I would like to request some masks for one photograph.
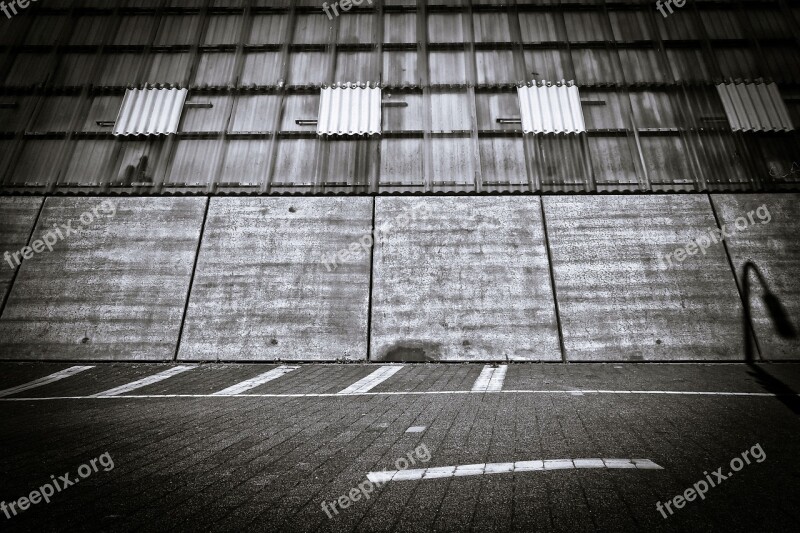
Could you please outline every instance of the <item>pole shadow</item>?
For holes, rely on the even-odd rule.
[[[753,344],[757,342],[755,330],[752,320],[751,306],[750,271],[755,272],[764,292],[762,299],[779,337],[792,339],[797,338],[797,332],[792,323],[785,308],[778,297],[770,291],[766,280],[756,265],[751,261],[747,261],[742,270],[742,297],[744,306],[743,319],[743,329],[745,348],[745,361],[749,368],[748,373],[768,392],[776,395],[776,398],[793,411],[796,415],[800,415],[800,399],[796,391],[776,377],[767,372],[755,359],[755,352]]]

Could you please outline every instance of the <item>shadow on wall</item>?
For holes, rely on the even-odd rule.
[[[756,334],[751,319],[751,306],[750,271],[755,272],[764,291],[763,300],[770,317],[775,325],[776,331],[780,337],[792,339],[797,338],[797,333],[783,305],[778,297],[770,291],[766,280],[756,265],[749,260],[743,267],[742,278],[743,318],[743,331],[745,347],[745,360],[750,368],[749,372],[764,389],[773,394],[796,414],[800,416],[800,398],[794,390],[777,378],[771,375],[760,366],[756,364],[753,344],[756,340]]]
[[[435,362],[439,360],[438,354],[439,352],[438,346],[430,343],[420,342],[399,343],[389,347],[380,354],[377,355],[376,361],[381,362]]]

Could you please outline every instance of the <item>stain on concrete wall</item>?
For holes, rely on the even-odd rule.
[[[698,251],[669,266],[663,256],[685,246],[716,225],[708,198],[704,195],[547,197],[543,199],[553,259],[554,274],[567,358],[572,361],[610,360],[631,361],[727,360],[742,359],[741,304],[724,248],[720,245],[709,247],[704,255]]]
[[[183,360],[366,360],[371,246],[362,247],[359,241],[372,232],[372,198],[212,198],[188,311],[179,358]],[[346,260],[332,258],[341,252]],[[351,247],[359,250],[350,254]]]
[[[541,217],[540,199],[535,197],[478,197],[414,198],[390,197],[376,199],[376,224],[382,236],[376,241],[373,278],[372,359],[376,361],[438,361],[561,360],[555,312]]]
[[[0,354],[3,359],[132,360],[171,360],[175,352],[206,201],[202,198],[47,198],[32,240],[41,239],[58,225],[65,236],[50,251],[46,249],[23,262],[0,323]],[[95,210],[104,202],[113,202],[113,217]],[[92,221],[85,225],[80,220],[87,213],[92,213]],[[62,225],[69,225],[79,233],[69,234]]]
[[[770,290],[780,301],[796,331],[800,332],[800,233],[800,219],[798,213],[800,194],[749,194],[745,195],[714,195],[712,199],[722,223],[729,227],[731,235],[727,240],[728,248],[738,276],[742,278],[743,266],[748,261],[752,261],[763,275]],[[775,323],[770,317],[763,300],[764,290],[756,274],[750,273],[752,319],[763,357],[777,360],[800,359],[800,339],[784,339],[776,333]],[[759,211],[760,206],[766,207]]]
[[[8,197],[0,199],[0,254],[10,253],[0,259],[0,303],[4,300],[10,287],[11,282],[19,264],[23,261],[21,255],[14,259],[13,254],[18,253],[27,243],[36,220],[43,198]]]

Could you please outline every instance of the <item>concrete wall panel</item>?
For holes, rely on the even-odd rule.
[[[62,229],[63,239],[55,244],[51,252],[46,249],[23,262],[0,323],[0,359],[131,360],[171,360],[174,356],[202,222],[206,200],[201,198],[138,198],[116,199],[88,198],[48,198],[31,242],[41,238],[56,225],[68,225],[81,232],[69,235]],[[85,225],[80,221],[89,219],[88,212],[93,220]]]
[[[179,356],[183,360],[366,360],[367,325],[370,271],[370,247],[344,262],[326,268],[322,258],[345,250],[372,231],[372,198],[213,198],[210,207]]]
[[[752,261],[764,276],[770,291],[778,297],[796,331],[800,332],[800,243],[799,194],[750,194],[746,195],[716,195],[712,197],[721,221],[731,235],[726,241],[738,276],[742,279],[743,266],[748,261]],[[750,273],[752,314],[754,326],[764,359],[800,360],[800,338],[790,339],[780,337],[761,297],[764,292],[756,274]]]
[[[9,289],[11,282],[21,260],[21,255],[14,259],[13,254],[18,252],[26,245],[36,220],[43,198],[25,197],[5,197],[0,199],[0,254],[8,252],[9,256],[4,256],[0,265],[0,303],[4,300]]]
[[[376,244],[374,266],[372,336],[372,359],[378,361],[434,361],[561,360],[555,312],[541,217],[540,199],[535,197],[475,197],[415,198],[392,197],[376,199],[376,227],[384,229]]]
[[[695,255],[686,256],[683,261],[660,259],[717,226],[706,195],[661,196],[597,196],[547,197],[543,199],[553,258],[554,274],[567,358],[572,361],[600,360],[641,361],[729,360],[742,358],[741,304],[724,248],[721,244],[708,247],[705,255],[694,249]]]

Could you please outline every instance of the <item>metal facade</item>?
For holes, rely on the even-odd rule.
[[[794,126],[800,122],[800,7],[778,0],[723,2],[700,1],[663,18],[650,0],[485,1],[481,0],[375,0],[328,18],[320,3],[279,0],[54,0],[36,3],[12,21],[0,16],[0,189],[9,192],[307,194],[546,192],[700,191],[785,190],[800,187],[800,176],[785,171],[800,154],[799,132],[785,128],[786,113]],[[173,135],[115,135],[114,123],[129,88],[180,87],[188,90],[187,102]],[[762,89],[774,90],[751,106],[759,114],[760,126],[732,128],[718,86],[732,80],[763,80]],[[517,89],[532,80],[572,80],[580,90],[580,109],[574,95],[561,100],[563,86],[546,107],[557,120],[535,126],[535,114],[523,113]],[[363,101],[327,108],[346,112],[328,124],[320,114],[323,88],[369,81],[381,90],[380,114],[363,114]],[[157,127],[125,124],[119,131],[162,131]],[[767,105],[782,102],[787,110],[770,116]]]

